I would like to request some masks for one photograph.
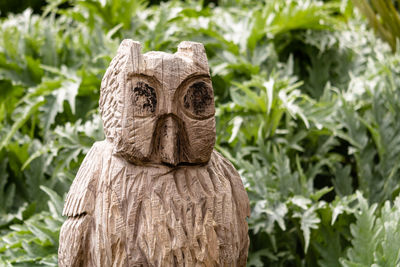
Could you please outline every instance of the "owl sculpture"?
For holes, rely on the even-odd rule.
[[[68,217],[61,229],[59,251],[59,266],[93,266],[97,267],[122,266],[245,266],[249,244],[247,218],[250,212],[248,198],[240,177],[232,164],[213,149],[215,142],[215,112],[213,92],[205,50],[202,44],[193,42],[181,42],[175,55],[162,52],[141,53],[141,44],[131,40],[123,40],[101,83],[100,108],[106,140],[94,144],[84,160],[66,198],[63,214]]]

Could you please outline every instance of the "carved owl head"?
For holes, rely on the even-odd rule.
[[[131,40],[124,40],[121,44],[116,55],[112,61],[103,78],[101,86],[100,107],[106,138],[113,143],[115,152],[134,164],[161,163],[175,166],[181,163],[199,164],[207,162],[210,158],[215,142],[214,98],[206,54],[202,44],[193,42],[183,42],[179,44],[178,50],[174,55],[162,52],[149,52],[141,55],[141,44]]]

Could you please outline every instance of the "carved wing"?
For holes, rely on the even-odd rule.
[[[214,150],[213,153],[213,157],[215,157],[215,162],[218,162],[217,168],[221,170],[225,176],[229,178],[231,185],[233,198],[235,202],[236,208],[236,215],[239,222],[241,226],[238,230],[240,237],[240,250],[239,261],[237,262],[237,266],[246,266],[247,257],[249,245],[248,226],[246,218],[250,216],[251,211],[248,197],[245,189],[243,183],[239,174],[232,164],[219,153]]]
[[[69,217],[61,228],[60,237],[60,242],[58,254],[59,258],[59,266],[85,266],[88,259],[87,244],[89,240],[89,236],[93,218],[92,216],[94,208],[96,193],[96,187],[101,170],[102,160],[102,147],[104,147],[103,141],[95,143],[86,156],[80,168],[74,181],[66,198],[63,215]]]
[[[63,213],[64,216],[73,217],[83,214],[91,214],[94,208],[95,193],[97,181],[101,171],[102,159],[102,147],[106,146],[105,141],[100,142],[96,142],[92,147],[88,153],[83,161],[73,182],[71,186],[68,194],[66,198]]]

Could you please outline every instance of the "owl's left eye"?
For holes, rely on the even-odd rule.
[[[183,102],[184,110],[193,117],[199,119],[207,118],[214,115],[215,109],[214,111],[214,106],[213,93],[211,88],[206,82],[202,81],[198,81],[193,83],[187,88],[186,92],[183,97]]]
[[[133,96],[133,111],[135,116],[146,116],[150,115],[155,112],[157,104],[157,98],[155,89],[144,82],[137,82],[135,86],[134,86],[132,90]]]

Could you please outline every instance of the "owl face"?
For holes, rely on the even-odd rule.
[[[100,106],[106,137],[115,145],[115,152],[131,162],[138,164],[155,163],[175,166],[179,164],[199,164],[207,162],[210,158],[215,142],[214,96],[208,68],[207,58],[202,44],[191,42],[183,42],[178,46],[178,50],[174,55],[162,52],[149,52],[141,55],[140,44],[131,40],[124,40],[120,46],[103,79],[101,89]]]

